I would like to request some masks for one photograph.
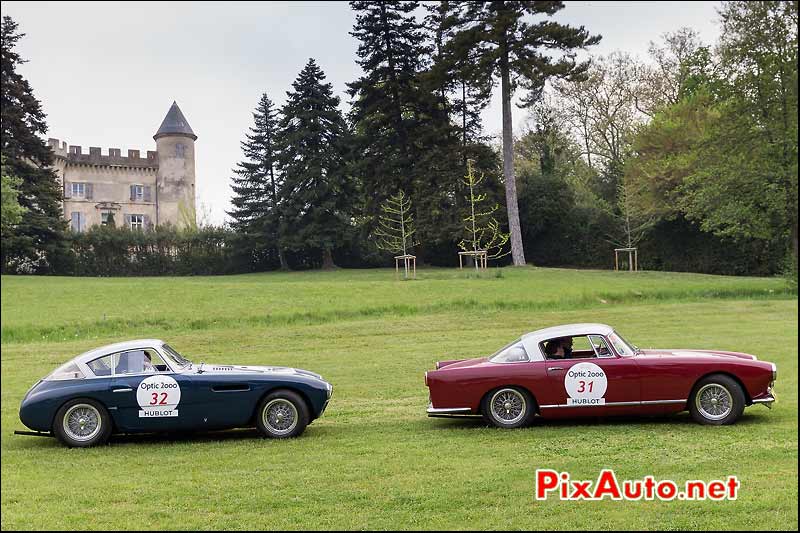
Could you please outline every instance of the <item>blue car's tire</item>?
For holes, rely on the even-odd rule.
[[[280,390],[267,395],[259,404],[256,415],[256,425],[263,435],[270,438],[289,438],[296,437],[303,433],[310,420],[309,409],[303,398],[298,394],[289,390]]]
[[[88,447],[101,444],[107,441],[112,431],[112,420],[106,408],[97,401],[85,398],[81,398],[67,401],[57,412],[53,422],[52,433],[60,442],[69,447]]]

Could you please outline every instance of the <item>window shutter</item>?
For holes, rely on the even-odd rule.
[[[81,232],[85,231],[86,227],[86,215],[83,213],[79,213],[79,231]]]
[[[145,186],[144,189],[144,201],[147,202],[151,202],[151,187],[149,186]]]
[[[71,229],[76,232],[80,232],[80,212],[72,212],[71,215]]]
[[[124,216],[124,220],[125,226],[129,229],[131,229],[131,215],[127,214],[125,215]]]
[[[131,185],[130,188],[130,200],[133,201],[136,199],[136,194],[135,185]]]
[[[64,181],[64,198],[67,199],[71,198],[71,184],[70,182]]]
[[[148,215],[144,215],[143,218],[143,229],[145,230],[149,230],[151,227],[150,218]]]
[[[91,183],[86,183],[85,186],[85,198],[89,200],[93,199],[93,184]]]

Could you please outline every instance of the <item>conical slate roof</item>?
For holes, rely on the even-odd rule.
[[[174,101],[161,125],[153,138],[157,139],[163,136],[170,135],[182,135],[190,137],[195,141],[197,137],[192,130],[183,114],[175,101]]]

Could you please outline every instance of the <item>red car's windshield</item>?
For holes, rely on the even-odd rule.
[[[609,341],[611,342],[614,348],[620,356],[631,356],[635,355],[639,351],[637,347],[629,343],[615,331],[612,331],[608,336]]]

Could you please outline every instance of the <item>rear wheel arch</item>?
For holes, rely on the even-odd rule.
[[[53,417],[51,428],[51,434],[63,444],[69,447],[89,447],[106,443],[111,435],[116,431],[115,423],[109,409],[104,402],[90,396],[77,396],[68,399],[60,404]],[[96,430],[93,436],[86,435],[79,437],[75,432],[77,428],[73,429],[72,425],[67,429],[66,417],[73,409],[87,413],[86,420],[91,426],[93,417],[91,413],[94,412]],[[81,423],[81,430],[84,424]]]
[[[533,401],[534,413],[540,414],[539,404],[535,394],[527,387],[515,384],[507,384],[501,386],[495,387],[489,390],[482,396],[478,406],[478,409],[482,411],[484,404],[491,396],[495,392],[504,388],[513,388],[521,390],[528,394]]]
[[[518,385],[504,385],[499,387],[495,387],[490,390],[482,397],[479,408],[481,414],[486,422],[498,428],[511,429],[526,427],[531,423],[539,411],[538,403],[535,397],[527,387]],[[504,394],[507,402],[506,409],[511,409],[503,414],[502,407],[499,413],[489,404],[497,394]],[[513,414],[515,404],[523,409],[517,414]],[[509,420],[508,415],[513,416]]]
[[[60,410],[68,403],[77,400],[90,400],[96,402],[105,409],[108,414],[111,421],[112,434],[114,433],[118,433],[118,429],[113,414],[117,410],[111,410],[105,402],[98,398],[90,395],[84,396],[76,396],[63,399],[55,408],[50,422],[51,433]]]

